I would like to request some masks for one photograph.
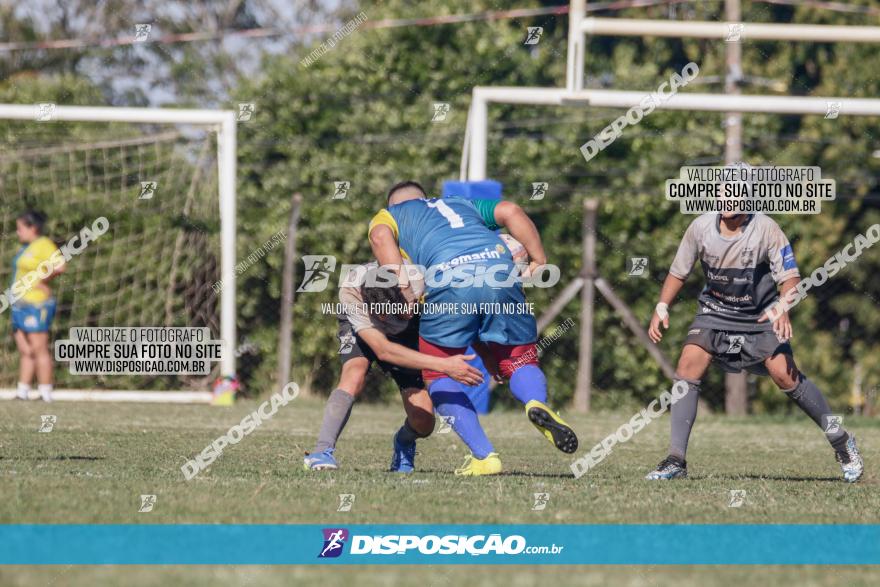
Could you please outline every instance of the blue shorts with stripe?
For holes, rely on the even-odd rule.
[[[11,306],[11,313],[12,327],[13,331],[18,330],[28,333],[45,332],[49,332],[56,310],[56,301],[53,297],[43,302],[31,304],[27,303],[17,302]]]
[[[453,280],[448,284],[434,289],[428,284],[420,324],[419,335],[429,343],[445,347],[465,347],[477,340],[510,345],[531,344],[537,340],[536,318],[525,309],[526,301],[521,283],[515,283],[495,288],[486,283],[457,287],[462,282]],[[513,269],[513,264],[509,263],[510,267],[496,276],[497,282],[503,283],[509,280],[509,271]]]

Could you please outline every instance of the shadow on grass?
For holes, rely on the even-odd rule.
[[[843,477],[813,476],[800,476],[749,474],[714,474],[710,476],[701,476],[689,475],[689,479],[705,481],[712,480],[742,480],[746,479],[751,480],[806,482],[827,482],[844,483]]]
[[[502,477],[527,477],[542,478],[573,479],[575,475],[568,473],[535,473],[520,471],[502,471],[501,473],[494,475],[478,476],[481,477],[493,478]],[[453,471],[449,470],[423,469],[417,469],[415,473],[428,473],[455,477]],[[456,478],[466,479],[474,477],[457,477]],[[389,470],[389,474],[395,474],[404,475],[397,473],[391,473]]]
[[[0,460],[25,461],[65,461],[69,460],[82,461],[93,461],[104,460],[104,457],[77,455],[55,455],[57,456],[41,457],[8,457],[0,456]]]

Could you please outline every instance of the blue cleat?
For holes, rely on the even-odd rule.
[[[304,470],[335,470],[339,468],[333,455],[335,448],[329,448],[322,452],[306,453],[304,460]]]
[[[414,441],[411,445],[404,445],[399,443],[398,438],[398,434],[395,434],[393,444],[393,454],[390,468],[390,472],[410,473],[414,471],[414,464],[416,452],[416,445]]]
[[[654,471],[651,472],[644,478],[648,480],[669,480],[681,478],[687,478],[687,466],[685,461],[670,455],[661,462]]]

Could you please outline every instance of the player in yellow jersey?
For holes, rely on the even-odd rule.
[[[33,210],[29,210],[18,216],[16,223],[16,234],[22,245],[13,260],[13,272],[9,291],[13,334],[20,356],[19,378],[16,398],[27,400],[35,374],[38,384],[38,390],[43,400],[48,402],[52,400],[53,379],[53,358],[49,351],[49,332],[56,308],[56,301],[47,282],[65,270],[64,261],[53,241],[41,234],[47,218],[43,213]]]

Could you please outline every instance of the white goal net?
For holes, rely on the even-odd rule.
[[[154,327],[208,327],[214,340],[234,332],[234,326],[225,325],[217,283],[230,287],[222,278],[222,235],[218,135],[207,127],[102,122],[13,120],[0,118],[0,195],[0,282],[7,294],[12,281],[13,259],[21,246],[16,236],[16,219],[25,209],[39,210],[48,217],[43,234],[73,253],[63,274],[50,282],[58,309],[50,331],[52,340],[65,339],[71,327],[149,326]],[[55,365],[56,387],[60,390],[207,390],[211,379],[231,372],[229,361],[213,363],[213,371],[205,376],[159,375],[72,375],[67,363]],[[10,309],[0,313],[0,388],[14,388],[18,377],[18,356],[11,334]],[[84,245],[81,232],[106,217],[107,231]],[[227,295],[234,295],[234,283]]]

